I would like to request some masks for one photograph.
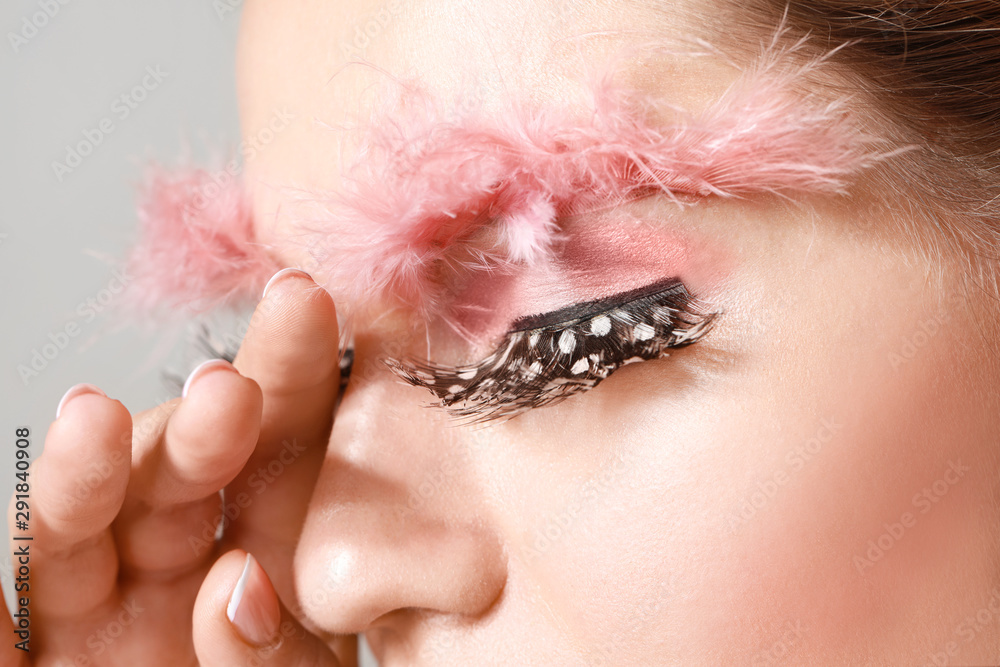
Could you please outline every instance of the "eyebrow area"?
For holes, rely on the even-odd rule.
[[[476,268],[545,261],[565,217],[660,193],[683,206],[708,197],[738,197],[756,193],[843,192],[852,177],[877,159],[866,137],[858,131],[844,105],[813,102],[788,89],[788,81],[752,72],[713,104],[695,114],[655,114],[650,109],[665,102],[607,80],[592,83],[590,109],[511,102],[502,110],[447,106],[417,87],[407,88],[403,99],[361,131],[356,161],[347,168],[343,188],[321,199],[322,213],[307,241],[332,290],[345,285],[352,301],[390,294],[399,302],[419,306],[433,302],[441,266]]]
[[[845,101],[813,100],[795,91],[795,78],[765,67],[748,69],[716,102],[688,114],[655,97],[603,77],[581,83],[587,104],[565,105],[508,99],[498,109],[444,102],[415,84],[351,126],[353,152],[336,187],[306,193],[293,187],[294,224],[279,242],[303,247],[311,275],[342,304],[391,303],[411,308],[426,318],[439,313],[447,272],[487,270],[549,261],[564,220],[581,212],[604,209],[658,193],[684,206],[712,197],[740,197],[767,192],[780,195],[844,192],[858,174],[886,156],[884,144],[860,131]],[[280,266],[253,230],[250,195],[234,183],[206,208],[204,194],[217,187],[207,170],[184,169],[151,178],[140,199],[141,240],[131,254],[133,309],[149,312],[159,303],[184,308],[230,302],[235,294],[248,301]]]

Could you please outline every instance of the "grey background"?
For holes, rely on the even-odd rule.
[[[3,363],[0,375],[0,495],[6,502],[14,486],[14,428],[28,426],[32,434],[32,459],[41,455],[44,436],[62,394],[75,382],[92,382],[135,412],[154,406],[169,396],[161,380],[162,358],[152,356],[158,339],[131,329],[109,334],[103,315],[88,322],[87,300],[111,297],[113,261],[123,258],[137,230],[135,187],[149,158],[173,164],[188,146],[196,162],[235,148],[240,141],[234,78],[235,46],[239,20],[239,0],[195,0],[108,2],[68,0],[5,0],[0,11],[0,80],[5,97],[0,113],[3,136],[0,178],[0,259]],[[115,128],[60,182],[52,163],[66,161],[67,146],[86,141],[85,130],[97,130],[105,117]],[[167,76],[123,119],[115,101],[141,83],[148,67],[158,68]],[[23,379],[17,367],[30,367],[35,350],[52,356],[38,375]],[[10,555],[0,557],[0,576],[8,601],[11,593]],[[60,336],[72,322],[80,328],[76,337]],[[45,344],[67,343],[55,355]],[[12,35],[24,36],[26,43],[12,44]]]

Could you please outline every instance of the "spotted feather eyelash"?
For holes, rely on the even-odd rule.
[[[619,368],[632,363],[669,356],[669,351],[697,342],[709,331],[717,313],[704,313],[682,283],[675,279],[668,279],[651,285],[602,299],[574,305],[549,313],[519,318],[494,352],[477,364],[452,367],[425,362],[386,360],[387,365],[407,383],[428,389],[437,397],[439,405],[452,415],[476,423],[509,419],[530,409],[557,403],[573,395],[593,388]]]
[[[173,369],[168,368],[161,371],[161,379],[164,386],[173,397],[180,397],[186,378],[199,363],[212,359],[223,359],[232,363],[237,355],[239,342],[232,339],[226,339],[206,323],[198,323],[192,336],[193,342],[190,356],[195,360],[187,364],[187,373],[180,373]],[[340,389],[338,393],[338,405],[346,390],[353,366],[354,350],[349,345],[341,348],[339,357],[340,379]]]

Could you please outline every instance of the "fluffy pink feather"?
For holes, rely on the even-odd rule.
[[[543,260],[559,227],[559,216],[661,191],[681,205],[709,196],[730,197],[767,193],[788,196],[804,192],[844,192],[851,178],[878,158],[867,139],[856,129],[842,104],[817,103],[789,93],[787,76],[757,73],[738,82],[717,103],[695,116],[617,86],[611,76],[600,77],[591,88],[590,109],[576,110],[511,103],[505,112],[486,114],[470,104],[458,115],[411,87],[399,107],[374,118],[346,175],[345,186],[336,193],[315,193],[303,203],[302,222],[312,233],[305,237],[328,286],[336,295],[351,302],[385,296],[422,307],[434,302],[442,270]],[[667,126],[653,118],[677,118]]]
[[[768,66],[750,71],[708,109],[695,115],[619,86],[611,73],[595,77],[589,88],[589,109],[540,107],[511,100],[506,110],[487,113],[474,104],[449,109],[411,85],[396,104],[375,114],[358,135],[358,146],[338,191],[298,193],[296,214],[303,231],[286,242],[305,244],[316,262],[307,269],[341,301],[352,303],[387,298],[426,309],[436,303],[443,275],[450,271],[489,269],[544,260],[559,232],[559,217],[659,192],[684,205],[702,198],[845,191],[853,177],[882,157],[854,125],[843,103],[823,103],[789,92],[797,72]],[[130,261],[144,310],[185,306],[203,309],[259,287],[277,264],[254,242],[249,205],[236,185],[224,186],[218,196],[204,197],[211,180],[203,170],[172,175],[153,173],[141,210],[145,236]]]
[[[128,257],[127,272],[131,279],[123,299],[124,311],[156,315],[203,312],[224,304],[235,304],[259,293],[268,277],[280,268],[264,248],[254,242],[254,231],[250,202],[241,183],[224,172],[214,174],[202,169],[180,169],[168,172],[154,165],[148,168],[138,211],[142,235]]]

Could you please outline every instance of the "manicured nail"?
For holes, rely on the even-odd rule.
[[[186,398],[191,384],[196,378],[201,376],[212,370],[223,369],[235,372],[235,368],[228,361],[221,359],[212,359],[201,363],[190,373],[184,384],[182,391],[182,398]]]
[[[62,397],[57,407],[56,419],[59,419],[63,407],[73,398],[82,394],[91,393],[106,397],[105,393],[95,385],[87,383],[80,383],[70,388]]]
[[[266,574],[253,557],[248,553],[243,570],[232,593],[226,612],[228,618],[243,638],[251,644],[260,645],[270,644],[278,631],[280,620],[280,609],[276,595]]]
[[[287,275],[294,274],[299,274],[311,279],[311,276],[306,272],[296,268],[286,268],[280,270],[273,275],[266,284],[261,297],[262,301],[266,296],[269,288],[278,280]]]

